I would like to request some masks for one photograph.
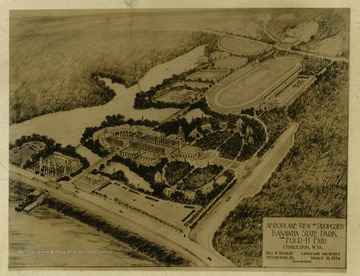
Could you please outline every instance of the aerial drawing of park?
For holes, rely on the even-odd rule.
[[[345,268],[344,254],[335,243],[345,246],[344,237],[347,214],[347,184],[349,28],[349,9],[195,9],[189,10],[85,10],[10,11],[10,41],[9,242],[9,268],[64,267],[223,267],[328,267]],[[268,245],[276,240],[281,250]]]

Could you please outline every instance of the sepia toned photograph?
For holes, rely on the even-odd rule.
[[[65,268],[104,269],[209,269],[230,270],[301,269],[347,271],[349,72],[350,8],[256,8],[214,9],[11,10],[9,14],[9,163],[8,268],[14,270]]]

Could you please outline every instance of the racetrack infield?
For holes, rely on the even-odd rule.
[[[222,81],[223,87],[216,87],[209,93],[208,100],[209,106],[216,111],[225,113],[239,111],[242,109],[258,105],[264,97],[273,92],[278,86],[287,81],[287,79],[299,70],[300,70],[301,66],[300,62],[295,58],[291,57],[284,57],[273,60],[271,60],[261,64],[257,67],[253,64],[248,66],[253,66],[253,70],[246,70],[243,74],[240,73],[238,77],[230,83],[225,80]]]
[[[267,44],[252,40],[238,37],[228,36],[222,36],[219,41],[219,45],[223,50],[238,54],[245,55],[252,55],[261,53],[270,48],[271,47]]]

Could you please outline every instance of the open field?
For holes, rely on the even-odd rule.
[[[220,81],[220,86],[225,87],[223,86],[227,86],[231,84],[241,77],[250,72],[254,70],[257,67],[253,64],[249,64],[248,66],[243,66],[245,67],[241,68]]]
[[[225,59],[220,59],[215,61],[215,68],[218,69],[235,69],[240,67],[246,64],[247,62],[247,58],[232,56],[234,57],[223,58]]]
[[[92,152],[88,149],[82,145],[80,143],[77,147],[76,145],[76,152],[88,159],[90,165],[91,165],[100,160],[102,158],[96,154]]]
[[[178,81],[173,84],[170,86],[166,86],[164,90],[170,90],[173,88],[180,87],[184,87],[189,88],[193,90],[195,89],[208,88],[212,85],[211,84],[207,82],[198,81],[194,80],[188,80],[186,81]],[[164,91],[158,91],[156,95],[157,95]]]
[[[314,51],[320,53],[324,55],[332,56],[336,56],[341,53],[343,41],[341,36],[340,35],[336,35],[336,36],[325,39],[316,44],[314,48]]]
[[[227,74],[227,71],[225,70],[200,70],[202,71],[198,71],[188,77],[188,79],[193,80],[197,80],[199,79],[207,81],[215,81]]]
[[[24,144],[20,147],[16,147],[12,149],[9,151],[9,155],[10,163],[22,166],[27,160],[31,160],[33,154],[35,154],[40,151],[44,149],[45,149],[45,144],[42,142],[29,142]]]
[[[309,22],[300,23],[293,28],[291,29],[287,29],[286,34],[290,37],[294,38],[302,42],[308,42],[311,38],[312,36],[316,35],[316,34],[318,30],[318,23],[313,21],[309,21]]]
[[[225,158],[218,157],[214,159],[211,163],[219,166],[226,167],[233,163],[233,160],[232,160]]]
[[[227,36],[223,36],[219,41],[219,46],[223,49],[231,52],[234,53],[242,55],[251,55],[258,54],[268,49],[269,47],[268,45],[254,41],[248,40],[246,39]]]
[[[195,161],[195,163],[197,167],[204,167],[212,160],[218,156],[218,151],[214,150],[206,150],[200,158]]]
[[[176,103],[180,104],[182,103],[189,102],[192,98],[197,96],[199,92],[198,92],[191,90],[186,89],[182,89],[180,90],[173,90],[167,91],[162,95],[161,96],[156,98],[156,102],[157,101],[172,103]]]
[[[134,191],[122,184],[116,183],[118,184],[112,184],[106,187],[99,192],[104,195],[113,200],[117,198],[119,202],[126,203],[152,215],[169,223],[178,227],[183,227],[182,220],[193,210],[197,210],[200,206],[192,205],[195,208],[185,208],[185,205],[165,200],[157,199],[153,199],[153,197],[148,196],[145,194]]]
[[[82,176],[73,182],[76,188],[82,191],[89,193],[93,192],[93,191],[98,189],[103,185],[109,182],[110,179],[106,177],[99,174],[95,175],[90,173]]]
[[[273,60],[271,60],[261,64],[256,68],[252,65],[247,66],[243,70],[239,70],[240,72],[244,71],[246,73],[242,75],[237,74],[238,78],[231,83],[224,87],[217,87],[209,93],[208,100],[211,108],[217,108],[218,107],[226,111],[227,109],[231,112],[236,111],[259,104],[263,97],[271,93],[277,87],[288,79],[292,74],[301,69],[300,63],[297,59],[289,57],[284,57]],[[228,79],[223,82],[229,83]]]

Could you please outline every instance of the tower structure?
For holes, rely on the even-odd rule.
[[[179,147],[180,147],[185,144],[185,134],[183,129],[181,125],[180,124],[178,131],[178,133],[177,138]]]

